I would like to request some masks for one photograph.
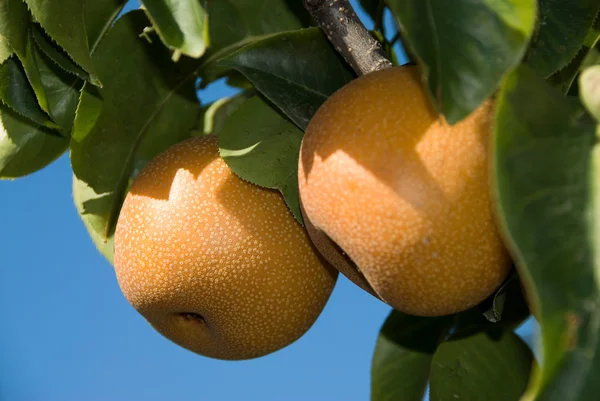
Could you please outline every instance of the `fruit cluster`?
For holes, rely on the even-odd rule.
[[[124,295],[155,329],[179,345],[205,356],[223,359],[246,359],[262,356],[289,345],[305,333],[319,316],[333,289],[339,271],[362,288],[399,311],[420,316],[437,316],[460,312],[480,303],[500,285],[510,270],[510,260],[495,224],[489,186],[488,149],[493,105],[490,100],[457,125],[450,126],[432,109],[415,66],[386,68],[357,78],[330,97],[313,117],[305,133],[299,157],[298,181],[305,228],[294,219],[278,192],[250,184],[237,177],[219,156],[217,138],[209,136],[192,138],[170,148],[150,162],[133,183],[122,208],[115,236],[115,270]]]

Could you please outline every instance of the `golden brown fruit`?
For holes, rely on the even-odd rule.
[[[430,105],[419,78],[417,66],[389,68],[360,77],[339,90],[324,103],[310,122],[303,141],[299,164],[299,179],[301,202],[308,221],[341,248],[364,276],[379,297],[398,310],[415,315],[430,316],[452,314],[478,304],[498,287],[509,272],[510,261],[494,221],[488,181],[488,144],[493,106],[488,102],[459,124],[450,127],[440,119]],[[335,265],[329,248],[323,255]],[[316,239],[315,244],[320,250],[322,241]]]
[[[320,258],[303,229],[295,220],[278,192],[257,187],[238,178],[218,155],[217,140],[213,137],[202,137],[187,140],[170,148],[148,164],[135,180],[125,201],[117,224],[114,261],[119,285],[128,300],[157,331],[183,347],[205,356],[222,359],[247,359],[262,356],[287,346],[305,333],[319,316],[331,293],[337,277],[337,271]]]
[[[377,297],[377,295],[353,262],[324,232],[312,225],[312,222],[307,217],[301,205],[301,210],[303,217],[306,230],[311,240],[316,247],[326,260],[334,266],[349,279],[364,290]]]

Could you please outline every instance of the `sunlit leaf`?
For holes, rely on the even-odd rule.
[[[19,115],[0,103],[0,179],[7,179],[22,177],[35,172],[49,164],[60,156],[68,148],[69,142],[68,138],[62,137],[39,125]]]
[[[72,138],[74,142],[82,142],[93,129],[102,112],[104,100],[100,91],[95,87],[87,82],[86,82],[81,89],[79,101],[77,106],[75,119],[73,123]]]
[[[508,76],[498,96],[493,156],[494,185],[502,228],[516,262],[535,315],[541,326],[543,362],[540,374],[530,387],[529,394],[537,400],[596,400],[600,384],[600,294],[597,274],[599,267],[595,254],[599,247],[597,231],[598,219],[597,173],[600,166],[597,147],[596,124],[583,110],[576,98],[566,98],[527,67],[523,66]]]
[[[244,74],[255,86],[263,94],[277,106],[299,127],[304,130],[317,109],[331,94],[351,80],[353,76],[347,66],[332,48],[325,37],[317,27],[296,31],[277,34],[247,46],[222,61],[221,64],[235,68]]]
[[[582,100],[587,109],[596,119],[600,124],[600,65],[596,65],[589,67],[583,71],[580,81],[580,92]]]
[[[191,57],[198,58],[203,55],[207,47],[208,35],[208,26],[207,15],[200,1],[196,0],[141,0],[153,25],[164,44],[175,51],[176,59],[178,54],[183,54]]]
[[[4,63],[7,59],[11,57],[14,53],[7,39],[0,35],[0,64]]]
[[[455,124],[467,116],[495,91],[503,76],[521,61],[533,31],[536,14],[536,0],[462,0],[444,1],[422,0],[389,0],[388,4],[398,19],[405,43],[418,59],[425,75],[426,83],[437,110],[442,113],[450,124]]]
[[[298,164],[299,152],[303,134],[294,124],[282,116],[257,95],[243,102],[225,121],[222,128],[219,132],[219,142],[220,154],[231,169],[243,179],[263,187],[277,189],[281,192],[288,206],[298,221],[302,222],[302,218],[299,204],[298,181]]]
[[[76,208],[83,221],[86,226],[89,235],[95,245],[101,254],[112,264],[114,253],[114,238],[112,235],[107,237],[107,235],[95,229],[96,227],[101,228],[107,224],[104,216],[105,204],[104,195],[98,194],[83,181],[78,180],[76,176],[73,176],[73,196]]]
[[[75,176],[74,191],[75,202],[95,243],[106,256],[110,258],[110,243],[121,206],[131,180],[148,161],[171,145],[189,136],[199,112],[199,105],[194,92],[193,73],[184,74],[178,67],[181,63],[171,63],[169,51],[157,40],[153,40],[152,44],[137,35],[149,22],[142,11],[135,11],[122,16],[104,37],[93,56],[103,88],[99,89],[91,85],[86,85],[82,93],[74,127],[71,148],[71,160]]]

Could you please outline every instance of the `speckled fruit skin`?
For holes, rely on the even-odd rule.
[[[330,237],[355,265],[354,275],[361,273],[377,295],[396,309],[413,315],[434,316],[450,314],[465,310],[481,302],[499,286],[509,272],[510,261],[495,224],[489,188],[488,143],[492,119],[492,104],[488,101],[459,124],[450,127],[434,111],[422,86],[417,67],[407,66],[387,69],[369,74],[352,81],[329,98],[311,120],[304,137],[299,162],[299,188],[305,217],[316,231]],[[311,234],[314,243],[331,263],[336,264],[330,249],[323,249],[320,239]],[[342,266],[341,271],[347,275],[348,266]]]
[[[187,140],[168,149],[148,164],[135,179],[123,205],[116,229],[114,263],[118,282],[126,298],[156,330],[177,344],[199,354],[213,358],[233,360],[256,358],[283,348],[302,336],[314,323],[328,300],[336,281],[337,271],[324,261],[312,245],[306,233],[290,213],[278,192],[257,187],[238,178],[218,155],[217,139],[213,137],[200,137]]]

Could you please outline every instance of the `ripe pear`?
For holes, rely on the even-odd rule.
[[[329,261],[358,285],[369,290],[396,309],[412,315],[433,316],[452,314],[473,307],[494,292],[510,272],[510,259],[498,231],[492,206],[488,163],[488,147],[494,106],[489,100],[460,123],[450,126],[433,109],[422,85],[417,66],[405,66],[386,69],[357,78],[336,92],[321,106],[308,125],[301,148],[299,164],[299,189],[304,216],[313,242]]]
[[[124,202],[115,233],[114,264],[119,285],[128,301],[158,332],[186,349],[208,357],[230,360],[257,358],[283,348],[301,337],[317,319],[329,298],[337,278],[337,272],[319,255],[301,225],[295,220],[278,192],[253,185],[237,177],[219,156],[216,137],[200,137],[187,140],[171,147],[151,161],[135,179]]]

